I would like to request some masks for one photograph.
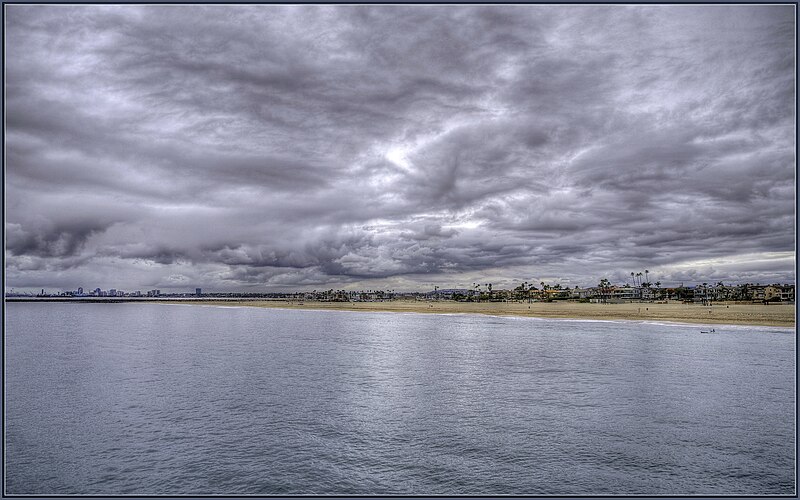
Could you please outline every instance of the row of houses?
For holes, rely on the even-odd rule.
[[[399,293],[393,290],[372,290],[362,291],[328,290],[307,292],[294,294],[288,298],[324,301],[348,302],[393,300],[397,299],[475,301],[544,301],[567,300],[593,302],[660,301],[679,301],[705,304],[715,301],[795,302],[795,286],[788,284],[773,284],[769,285],[749,284],[732,286],[719,283],[715,285],[703,284],[692,286],[666,287],[611,285],[606,282],[605,286],[565,288],[558,286],[546,286],[542,289],[519,287],[513,290],[439,289],[428,292]]]
[[[720,284],[711,286],[703,284],[699,285],[694,288],[694,300],[736,300],[771,301],[794,302],[795,298],[795,289],[794,285],[785,284],[757,285],[748,284],[736,286],[725,286]]]
[[[704,284],[693,286],[668,287],[632,286],[627,285],[565,289],[558,288],[534,289],[530,290],[498,291],[498,298],[521,300],[583,300],[593,302],[658,301],[676,301],[706,303],[717,301],[795,302],[795,286],[787,284],[756,285],[750,284],[732,286],[720,284],[713,285]]]

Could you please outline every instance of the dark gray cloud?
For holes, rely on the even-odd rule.
[[[499,287],[540,280],[591,285],[605,277],[624,281],[632,270],[650,269],[653,281],[794,281],[795,174],[794,7],[777,5],[642,6],[218,5],[82,6],[8,5],[6,9],[6,286],[18,288],[75,287],[243,290],[354,287],[405,289],[493,282]]]

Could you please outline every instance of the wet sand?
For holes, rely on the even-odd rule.
[[[193,304],[325,310],[374,311],[432,313],[460,313],[550,318],[621,320],[651,320],[709,325],[718,324],[734,324],[795,327],[795,305],[736,304],[716,303],[711,306],[675,303],[659,304],[650,303],[596,304],[568,302],[536,303],[531,304],[514,302],[471,303],[467,302],[397,300],[381,302],[329,302],[282,300],[235,301],[195,300]]]

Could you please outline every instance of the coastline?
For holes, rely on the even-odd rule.
[[[795,306],[786,304],[775,305],[718,303],[711,306],[688,304],[625,303],[621,304],[593,304],[569,302],[537,303],[532,304],[512,302],[472,303],[466,302],[397,300],[381,302],[328,302],[285,300],[258,300],[240,301],[202,299],[187,301],[157,301],[161,303],[179,303],[184,304],[292,309],[379,312],[399,312],[433,314],[481,314],[485,315],[569,319],[653,321],[709,325],[722,324],[795,328]]]

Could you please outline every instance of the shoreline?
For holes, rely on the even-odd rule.
[[[741,325],[795,328],[795,304],[777,304],[772,305],[718,302],[710,306],[678,303],[626,303],[604,304],[555,301],[550,303],[497,302],[485,303],[401,299],[378,302],[326,302],[290,299],[232,298],[22,298],[6,298],[5,303],[17,302],[54,303],[58,302],[87,303],[141,303],[251,307],[332,311],[397,312],[429,314],[473,314],[551,319],[595,320],[658,321],[682,324],[719,325]]]
[[[192,305],[274,308],[289,310],[353,311],[372,312],[397,312],[431,314],[473,314],[551,319],[653,321],[687,324],[714,325],[741,325],[795,328],[795,306],[787,304],[765,306],[760,304],[717,304],[713,305],[636,303],[616,304],[590,304],[570,302],[538,303],[533,304],[510,302],[477,303],[400,300],[381,302],[326,302],[287,300],[260,300],[240,301],[202,299],[187,301],[153,301],[162,304],[176,303]]]

